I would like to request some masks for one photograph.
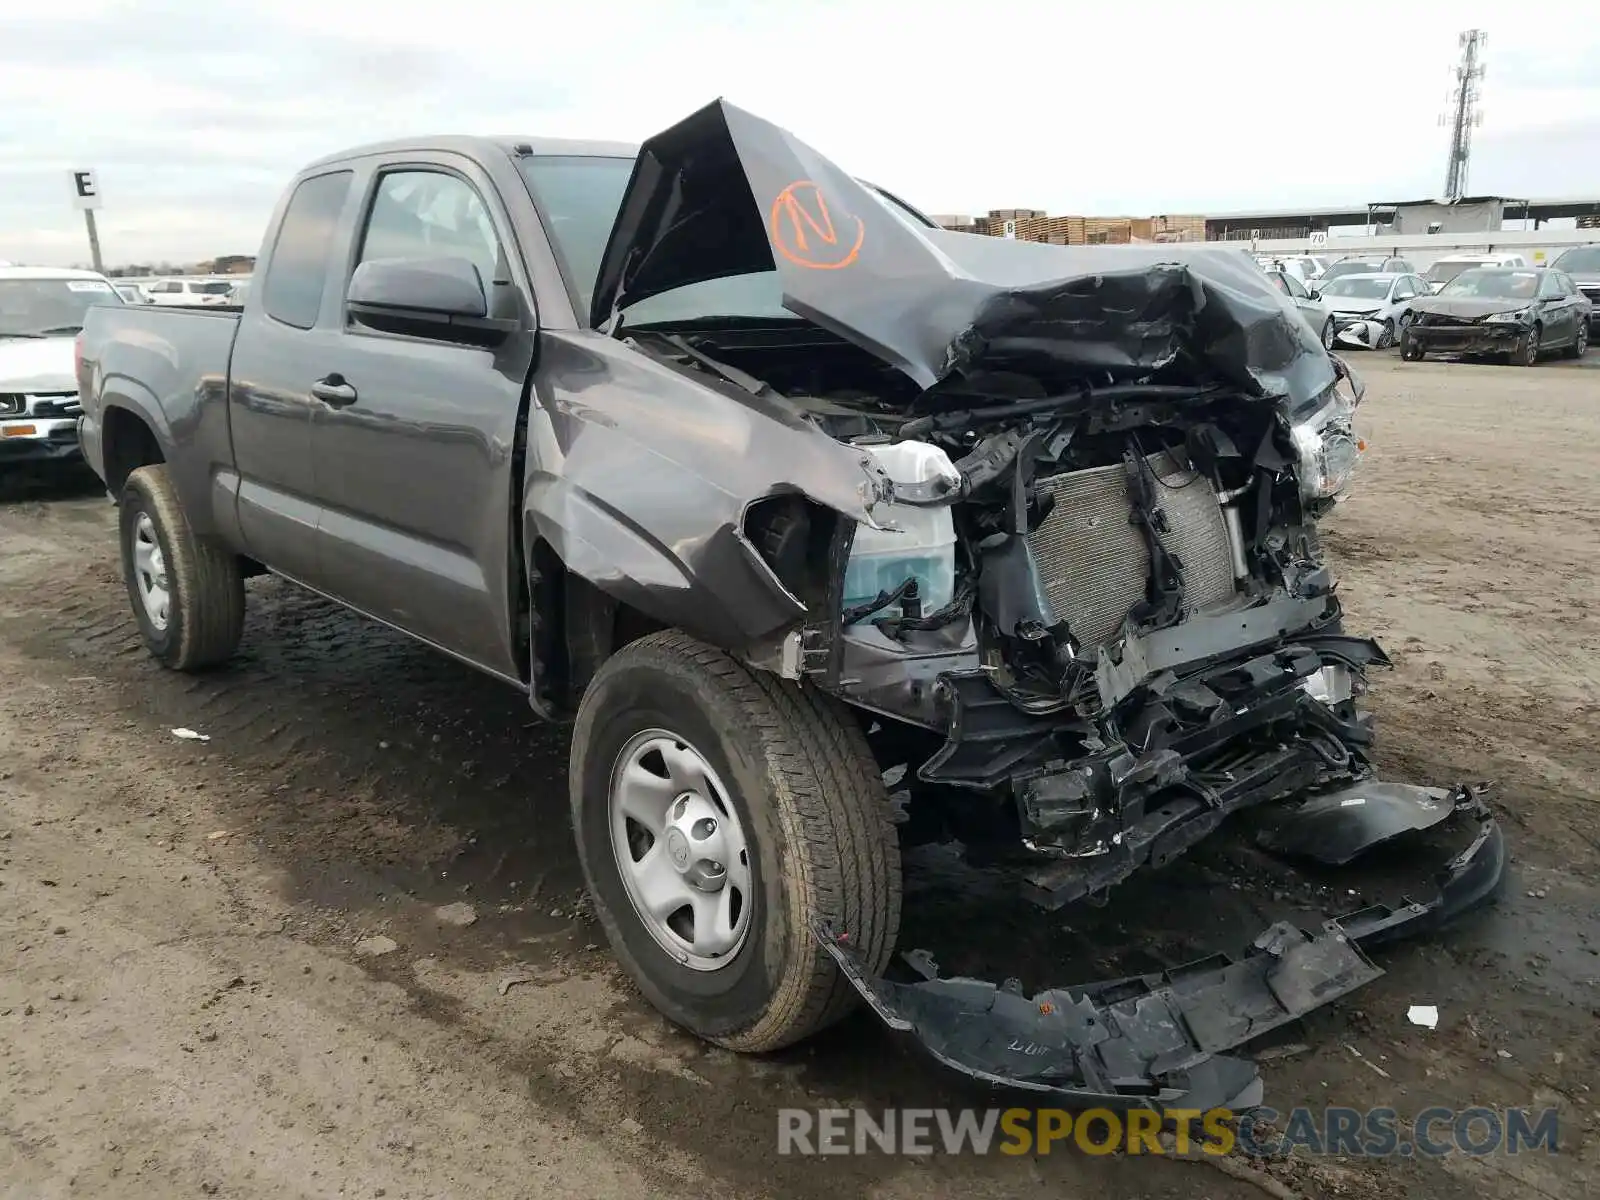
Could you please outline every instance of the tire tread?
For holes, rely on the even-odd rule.
[[[178,671],[193,671],[222,663],[234,654],[242,637],[245,603],[242,572],[237,556],[214,540],[196,535],[184,511],[166,465],[158,464],[139,468],[130,474],[124,489],[137,495],[153,516],[166,543],[168,574],[174,593],[174,604],[181,614],[178,640],[163,654],[156,655],[167,666]]]
[[[898,931],[902,898],[898,838],[882,777],[860,729],[837,699],[745,665],[730,654],[678,630],[666,630],[638,639],[614,654],[600,670],[604,676],[651,659],[688,667],[714,685],[744,713],[775,784],[776,819],[785,826],[792,857],[786,894],[791,897],[790,922],[803,921],[811,911],[830,919],[868,970],[878,974],[887,966]],[[767,1052],[791,1045],[835,1022],[853,1008],[858,994],[806,926],[803,930],[804,960],[786,971],[766,1011],[750,1026],[713,1039],[726,1048],[744,1052]]]

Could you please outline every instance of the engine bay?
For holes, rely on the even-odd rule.
[[[1332,576],[1322,558],[1315,523],[1347,487],[1361,450],[1352,422],[1361,384],[1338,362],[1333,385],[1300,410],[1176,368],[1132,380],[1112,372],[1053,372],[1041,361],[981,379],[963,373],[922,392],[857,348],[799,321],[792,326],[633,333],[655,354],[791,405],[838,441],[871,457],[893,483],[889,500],[873,510],[883,529],[843,521],[824,548],[799,500],[758,510],[757,522],[781,513],[777,526],[751,529],[752,539],[800,594],[804,556],[826,558],[828,604],[806,630],[810,679],[878,719],[874,741],[884,765],[905,767],[918,820],[982,853],[1022,857],[1029,884],[1048,908],[1106,889],[1150,857],[1202,836],[1226,812],[1315,785],[1364,778],[1369,730],[1355,708],[1367,667],[1387,662],[1376,644],[1343,636]]]

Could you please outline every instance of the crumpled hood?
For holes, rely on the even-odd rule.
[[[74,338],[69,336],[38,339],[20,339],[0,337],[0,392],[53,392],[76,391]]]
[[[1466,320],[1475,320],[1492,314],[1515,312],[1528,308],[1535,302],[1531,299],[1433,296],[1415,301],[1412,308],[1415,313],[1439,314]]]
[[[1311,400],[1335,380],[1332,362],[1294,307],[1237,247],[1063,247],[926,228],[893,211],[852,176],[785,131],[720,100],[643,143],[598,273],[590,320],[603,327],[618,309],[676,288],[717,278],[777,270],[786,309],[869,351],[925,388],[971,369],[1141,378],[1167,369],[1194,382],[1225,382],[1256,396]]]

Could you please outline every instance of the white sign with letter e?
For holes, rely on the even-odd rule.
[[[95,173],[92,169],[75,169],[70,172],[72,187],[73,203],[75,208],[86,211],[101,208],[102,202]]]

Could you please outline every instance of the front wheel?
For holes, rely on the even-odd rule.
[[[1538,361],[1542,332],[1539,326],[1520,335],[1511,354],[1512,364],[1528,367],[1536,365]]]
[[[245,601],[240,560],[225,547],[193,533],[165,464],[138,468],[128,476],[119,503],[123,571],[134,613],[148,651],[165,666],[188,672],[221,663],[233,655],[241,638]]]
[[[1382,323],[1375,345],[1375,349],[1382,350],[1389,349],[1394,345],[1396,334],[1396,327],[1393,319],[1385,319]]]
[[[1323,324],[1320,335],[1321,343],[1324,349],[1331,351],[1335,345],[1336,332],[1334,319],[1330,316]]]
[[[1422,361],[1425,357],[1425,348],[1409,329],[1404,331],[1401,336],[1401,358],[1406,361]]]
[[[857,995],[812,932],[822,922],[841,934],[871,973],[887,966],[898,930],[901,890],[898,842],[882,777],[851,713],[831,697],[750,669],[729,654],[670,630],[633,641],[604,664],[583,696],[574,730],[569,775],[573,824],[580,861],[602,927],[619,962],[653,1005],[676,1024],[732,1050],[763,1053],[798,1042],[849,1012]]]

